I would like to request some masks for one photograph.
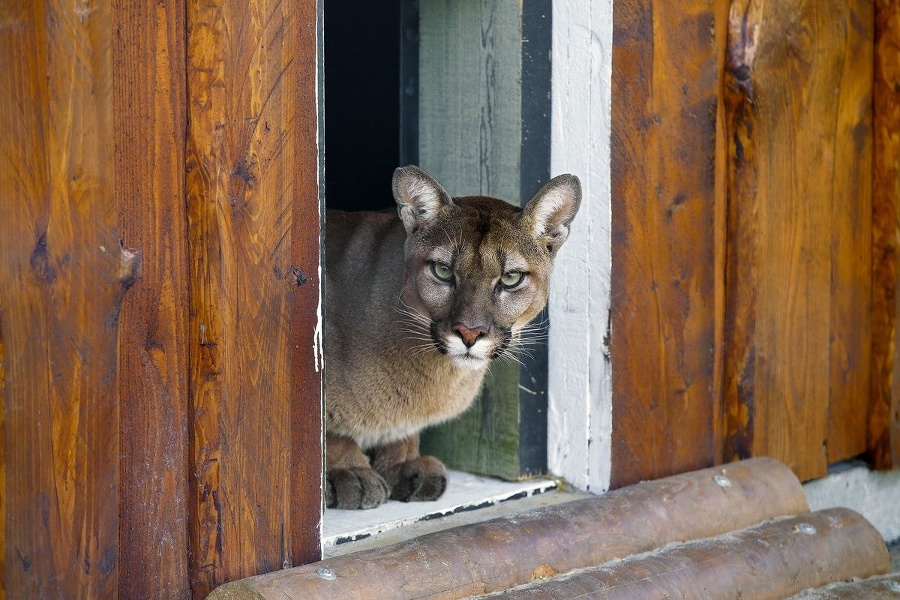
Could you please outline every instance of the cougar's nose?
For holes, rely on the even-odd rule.
[[[473,346],[479,338],[487,333],[487,329],[483,326],[469,327],[462,323],[458,323],[452,326],[452,330],[458,334],[467,348],[469,348]]]

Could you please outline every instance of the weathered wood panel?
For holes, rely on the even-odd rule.
[[[318,532],[321,466],[320,429],[313,439],[295,440],[292,435],[310,431],[309,423],[320,424],[320,390],[314,345],[315,319],[310,316],[318,305],[318,200],[315,90],[316,4],[298,2],[222,0],[187,6],[187,87],[189,100],[186,160],[191,282],[190,323],[193,476],[192,481],[191,577],[194,594],[201,597],[221,582],[288,566]],[[318,554],[317,539],[313,548],[305,548],[305,558]],[[294,327],[291,318],[302,318]]]
[[[2,591],[12,598],[107,598],[116,596],[119,573],[118,508],[119,406],[117,396],[117,334],[121,302],[138,274],[139,258],[120,246],[114,190],[112,48],[116,28],[109,3],[89,7],[67,3],[5,3],[0,8],[0,143],[0,195],[3,207],[0,222],[0,299],[5,376],[3,406],[4,511]]]
[[[119,382],[121,452],[119,594],[122,598],[189,598],[188,557],[188,483],[189,479],[188,392],[188,304],[187,221],[184,197],[184,156],[186,119],[184,2],[155,3],[114,2],[116,28],[113,43],[115,181],[121,242],[141,254],[142,276],[123,302],[119,332]]]
[[[451,0],[424,0],[420,2],[419,95],[419,164],[434,175],[452,195],[482,194],[517,201],[520,195],[519,178],[521,135],[521,7],[518,3],[458,2]]]
[[[874,10],[872,1],[844,1],[837,4],[841,8],[834,51],[838,62],[837,81],[839,91],[835,100],[835,117],[823,131],[823,145],[834,144],[832,171],[813,171],[809,178],[829,178],[831,207],[831,307],[829,349],[830,373],[830,393],[827,411],[827,457],[829,464],[860,455],[866,451],[871,382],[872,298],[872,223],[873,205],[872,120],[874,48]]]
[[[718,457],[715,435],[719,405],[713,392],[716,337],[716,127],[719,81],[717,37],[717,6],[704,0],[671,5],[640,0],[614,2],[614,32],[612,98],[612,284],[611,341],[613,400],[612,487],[714,464]]]
[[[323,114],[317,109],[322,100],[321,71],[316,68],[322,31],[322,2],[299,2],[291,6],[293,29],[291,35],[294,45],[293,66],[296,79],[293,87],[283,100],[292,111],[291,117],[293,153],[286,165],[290,167],[291,185],[287,194],[292,206],[291,255],[293,281],[289,280],[292,306],[290,327],[291,384],[289,395],[291,410],[291,486],[289,499],[290,532],[288,538],[291,565],[307,564],[321,559],[321,525],[323,505],[322,496],[324,470],[323,423],[323,366],[320,260],[320,216],[322,208],[321,181],[319,177],[322,156],[318,141],[323,128]]]
[[[768,455],[786,461],[803,480],[824,474],[829,460],[841,458],[860,449],[860,440],[849,425],[840,426],[840,418],[860,421],[853,411],[864,411],[868,386],[870,216],[869,163],[870,86],[866,84],[865,56],[871,57],[864,2],[794,2],[768,4],[752,1],[733,2],[730,15],[726,80],[728,159],[727,287],[724,376],[726,458]],[[853,52],[862,54],[862,65],[851,65]],[[834,450],[829,454],[829,434],[835,435]],[[829,410],[833,407],[835,421],[829,421]]]
[[[900,300],[900,276],[898,272],[897,254],[900,249],[898,234],[898,203],[900,199],[900,4],[895,0],[880,0],[875,3],[875,46],[873,151],[874,159],[873,225],[872,352],[872,402],[869,414],[868,433],[868,454],[875,468],[888,469],[900,466],[900,356],[897,352],[898,313],[897,304]]]

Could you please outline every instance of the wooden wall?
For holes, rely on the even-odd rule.
[[[2,443],[0,458],[0,547],[4,561],[0,595],[15,598],[203,597],[220,582],[318,559],[321,510],[321,351],[316,334],[319,299],[319,206],[316,56],[317,6],[306,2],[102,3],[85,7],[62,3],[4,3],[0,10],[0,127],[3,131],[0,164],[0,372]]]
[[[897,4],[855,0],[767,3],[754,0],[695,2],[669,9],[658,3],[628,0],[615,3],[613,70],[613,277],[612,346],[613,368],[613,486],[749,456],[772,456],[788,463],[803,480],[824,475],[829,464],[863,454],[881,469],[896,465],[900,425],[894,344],[896,326],[898,165],[897,126]]]

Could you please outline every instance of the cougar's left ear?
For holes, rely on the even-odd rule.
[[[523,226],[535,237],[541,240],[552,254],[556,252],[567,238],[570,225],[579,208],[581,199],[581,188],[579,180],[576,176],[565,174],[556,177],[546,184],[524,207],[520,218]]]
[[[411,233],[422,226],[426,225],[434,220],[442,208],[453,204],[452,198],[432,176],[420,168],[411,165],[395,169],[393,177],[393,193],[398,206],[398,211],[407,233]]]

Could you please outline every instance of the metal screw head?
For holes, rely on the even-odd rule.
[[[808,523],[801,523],[796,526],[796,531],[808,535],[813,535],[817,533],[816,528],[812,525]]]
[[[900,582],[890,580],[884,582],[887,589],[893,592],[900,593]]]
[[[322,567],[316,568],[316,574],[319,578],[330,581],[335,580],[337,576],[335,572],[328,568]]]
[[[719,474],[721,475],[715,475],[713,479],[716,484],[724,488],[729,487],[732,485],[730,480],[727,476]]]

